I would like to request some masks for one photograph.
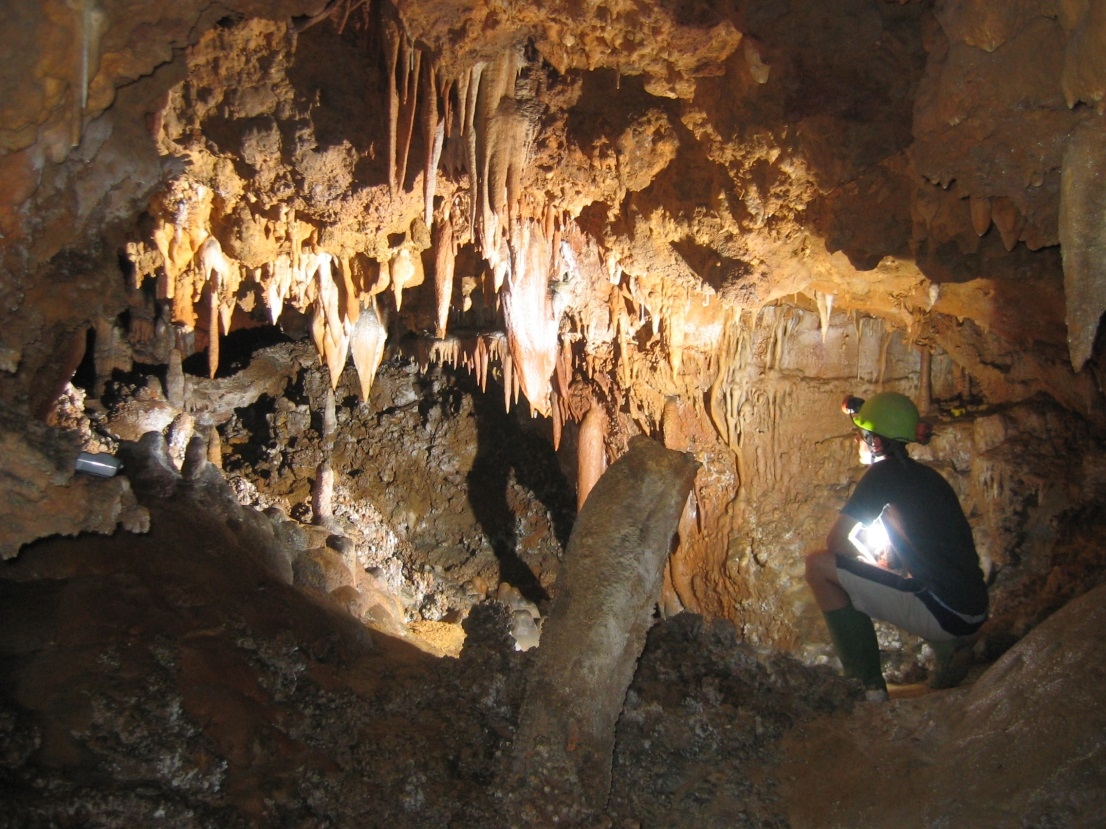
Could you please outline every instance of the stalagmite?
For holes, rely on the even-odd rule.
[[[386,339],[386,331],[379,319],[374,303],[363,308],[358,320],[351,331],[350,348],[360,387],[360,399],[364,402],[368,401],[373,382],[383,356]]]
[[[1059,233],[1063,265],[1068,348],[1072,365],[1079,372],[1092,355],[1101,317],[1106,310],[1106,132],[1095,120],[1094,125],[1085,127],[1074,132],[1063,157],[1060,200]]]
[[[185,402],[185,379],[182,364],[182,355],[180,349],[172,348],[169,354],[166,379],[166,398],[170,405],[178,409],[183,409]]]
[[[537,649],[519,713],[519,724],[506,783],[508,822],[515,826],[589,826],[602,813],[610,793],[615,727],[654,613],[673,536],[699,466],[690,455],[666,449],[646,437],[632,438],[628,452],[611,466],[595,485],[577,518],[566,552],[553,603],[543,623],[541,646]]]
[[[330,462],[325,460],[318,465],[316,477],[312,490],[313,524],[324,524],[333,517],[333,500],[335,477]]]
[[[222,469],[222,456],[221,439],[218,430],[212,426],[208,429],[207,433],[208,437],[207,442],[207,460],[218,469]]]
[[[589,494],[607,467],[606,445],[607,419],[605,411],[594,399],[581,425],[578,441],[577,472],[577,506],[578,512],[582,508]]]
[[[117,367],[128,372],[131,367],[129,358],[122,341],[121,333],[112,318],[98,316],[93,325],[95,333],[94,353],[95,379],[94,395],[99,397],[112,377],[114,371]]]
[[[331,443],[337,432],[336,402],[334,390],[328,387],[325,394],[323,404],[321,422],[321,435],[324,440]]]

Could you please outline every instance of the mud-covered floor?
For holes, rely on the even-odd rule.
[[[139,495],[151,512],[151,534],[43,540],[0,569],[0,781],[3,827],[506,826],[502,806],[517,716],[532,653],[515,650],[505,607],[489,600],[475,606],[463,625],[468,636],[459,658],[435,657],[384,634],[370,633],[337,604],[284,583],[251,543],[259,526],[210,507],[212,492],[184,483],[170,500]],[[649,638],[618,724],[609,810],[594,825],[627,827],[806,826],[1094,826],[1106,807],[1101,765],[1105,744],[1106,606],[1098,589],[1053,616],[967,687],[879,705],[856,701],[856,691],[825,667],[809,668],[788,657],[736,642],[732,626],[684,614],[656,624]]]
[[[338,606],[283,583],[250,548],[240,526],[202,510],[187,491],[170,500],[142,498],[151,511],[151,535],[45,540],[34,545],[0,572],[0,627],[3,826],[503,826],[497,780],[504,779],[530,652],[517,651],[507,631],[508,613],[496,602],[480,604],[467,616],[465,646],[459,658],[436,658],[383,634],[371,634]],[[782,733],[815,715],[850,707],[850,689],[827,669],[810,670],[781,654],[761,654],[735,641],[732,626],[683,615],[655,627],[627,701],[618,736],[610,812],[617,826],[787,825],[772,771]]]

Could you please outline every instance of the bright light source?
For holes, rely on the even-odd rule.
[[[878,563],[881,555],[890,545],[890,539],[881,521],[878,517],[872,524],[866,526],[858,522],[850,532],[848,538],[861,554],[863,558],[873,564]]]

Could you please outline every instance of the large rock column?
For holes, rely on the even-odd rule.
[[[528,681],[507,787],[512,826],[584,825],[605,807],[610,787],[615,727],[660,595],[664,564],[699,465],[689,454],[666,449],[646,437],[633,438],[628,451],[601,476],[579,514],[566,551],[565,561]]]

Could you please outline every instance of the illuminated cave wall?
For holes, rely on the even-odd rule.
[[[389,333],[417,335],[421,357],[502,377],[505,402],[550,419],[554,440],[579,429],[581,487],[639,431],[696,454],[703,464],[666,578],[665,605],[732,618],[749,638],[792,648],[817,636],[813,608],[800,579],[802,554],[818,542],[857,472],[840,397],[894,388],[912,396],[938,424],[938,440],[920,454],[941,460],[972,515],[981,552],[998,589],[1027,558],[1047,573],[1053,541],[1038,529],[1101,497],[1098,453],[1056,476],[1064,433],[1089,440],[1103,429],[1097,322],[1106,305],[1096,236],[1103,210],[1093,184],[1100,154],[1105,19],[1094,9],[1075,5],[845,0],[792,9],[776,4],[488,4],[315,2],[178,4],[49,1],[13,12],[2,36],[14,59],[4,79],[0,211],[3,314],[0,394],[33,415],[42,415],[81,360],[92,328],[99,377],[132,361],[163,363],[205,350],[216,373],[220,338],[235,327],[276,324],[311,339],[332,380],[352,361],[366,399]],[[1022,452],[1035,441],[1059,454]]]

